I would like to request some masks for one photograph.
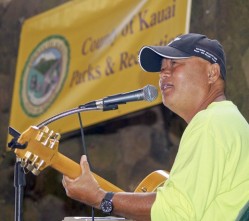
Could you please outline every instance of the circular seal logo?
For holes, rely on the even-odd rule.
[[[64,37],[55,35],[57,36],[51,36],[45,39],[40,43],[37,46],[32,52],[29,57],[26,63],[22,74],[20,86],[20,97],[21,105],[26,114],[32,117],[36,117],[45,112],[49,107],[55,100],[60,92],[64,84],[68,72],[70,52],[68,43]]]

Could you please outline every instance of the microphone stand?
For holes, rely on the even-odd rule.
[[[23,221],[23,204],[24,188],[26,185],[26,181],[24,169],[22,165],[21,160],[20,158],[16,158],[16,160],[14,172],[14,176],[15,198],[15,221]],[[61,118],[77,113],[94,110],[100,110],[99,108],[97,107],[88,107],[84,105],[80,105],[79,107],[68,110],[64,112],[58,114],[44,121],[37,125],[39,129]],[[13,136],[13,139],[8,143],[8,147],[13,148],[11,149],[19,148],[24,149],[26,146],[26,144],[19,144],[17,141],[20,135],[20,133],[13,128],[9,126],[9,134]],[[105,106],[105,108],[101,110],[106,111],[111,110],[118,109],[118,104],[113,104],[115,105],[111,105]]]
[[[112,105],[109,105],[104,107],[104,109],[99,109],[99,108],[95,106],[96,107],[87,107],[84,105],[80,105],[79,107],[71,109],[56,115],[44,121],[37,125],[38,128],[40,129],[40,128],[49,124],[59,119],[73,114],[78,113],[85,111],[97,110],[101,110],[106,111],[111,110],[118,109],[118,105],[116,104]]]
[[[24,188],[26,185],[26,181],[24,171],[21,165],[21,160],[20,158],[16,158],[16,160],[14,172],[14,178],[15,196],[15,221],[22,221],[23,219],[23,204]]]

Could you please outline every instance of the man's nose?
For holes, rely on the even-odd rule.
[[[160,73],[160,78],[165,79],[163,78],[168,78],[172,76],[172,72],[171,68],[165,68],[161,70]]]

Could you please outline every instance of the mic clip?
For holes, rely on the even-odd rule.
[[[112,104],[110,105],[103,105],[103,109],[101,110],[105,111],[114,110],[118,109],[118,105],[116,104]]]
[[[105,103],[105,99],[101,100],[97,100],[96,102],[96,106],[98,110],[99,109],[105,111],[115,110],[118,109],[118,105],[117,103],[111,104]]]
[[[102,101],[104,100],[95,100],[97,101],[93,101],[83,105],[80,105],[79,108],[96,108],[97,110],[101,110],[105,111],[114,110],[118,109],[118,104],[104,104],[106,103]]]

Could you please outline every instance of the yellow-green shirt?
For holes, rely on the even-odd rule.
[[[243,206],[248,202],[249,198],[249,125],[237,108],[231,101],[224,101],[211,103],[207,109],[199,112],[191,121],[185,130],[181,140],[178,152],[168,180],[166,182],[163,187],[158,188],[156,199],[151,210],[151,217],[152,221],[158,221],[177,220],[182,221],[186,220],[219,221],[224,221],[235,220]]]

